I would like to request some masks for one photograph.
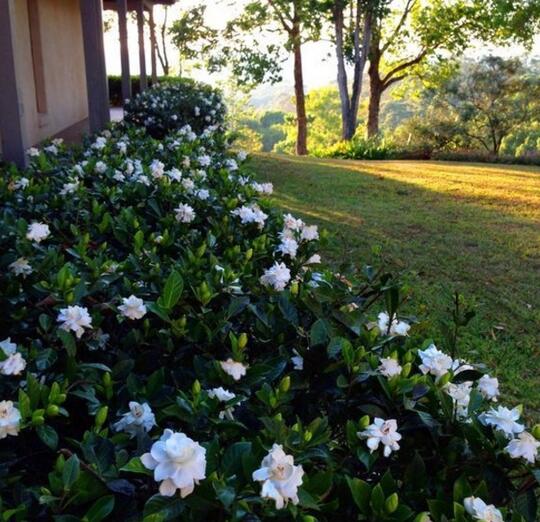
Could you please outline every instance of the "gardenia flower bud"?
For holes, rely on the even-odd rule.
[[[264,274],[260,278],[260,282],[265,286],[269,286],[273,287],[277,291],[283,291],[290,280],[291,276],[289,268],[283,263],[278,263],[276,262],[273,266],[266,270]]]
[[[295,505],[299,503],[298,492],[298,488],[301,484],[302,486],[304,471],[301,465],[295,466],[293,456],[285,454],[281,445],[274,444],[272,448],[264,458],[259,469],[253,472],[252,477],[255,481],[262,482],[261,497],[266,498],[273,499],[277,509],[283,509],[289,500]]]
[[[29,225],[27,231],[26,238],[37,243],[39,243],[50,235],[50,230],[48,225],[42,223],[34,222]]]
[[[533,436],[527,432],[523,432],[518,435],[518,438],[511,440],[505,449],[510,456],[515,459],[518,458],[523,458],[531,464],[534,464],[538,454],[538,449],[540,446],[540,442]]]
[[[382,335],[407,336],[410,328],[409,324],[403,321],[398,321],[396,317],[393,317],[389,329],[389,325],[390,319],[389,314],[385,312],[378,313],[378,328]]]
[[[224,372],[231,376],[235,381],[241,380],[241,377],[245,376],[248,367],[243,364],[239,362],[234,361],[234,360],[230,358],[225,361],[220,361],[220,365]]]
[[[485,399],[490,400],[496,402],[499,394],[499,383],[497,378],[493,377],[493,378],[488,375],[483,375],[479,380],[477,384],[478,390]]]
[[[141,404],[132,400],[129,404],[130,411],[124,414],[120,420],[113,425],[113,428],[117,431],[124,431],[129,434],[131,438],[135,436],[142,431],[149,432],[155,425],[156,427],[155,417],[149,405],[146,403]]]
[[[293,349],[293,354],[294,352],[295,356],[291,357],[291,362],[293,363],[294,367],[295,370],[299,370],[299,371],[303,370],[304,366],[304,359],[299,353],[297,350]]]
[[[397,431],[397,421],[394,419],[384,420],[380,418],[375,418],[373,423],[368,426],[366,430],[357,433],[358,438],[367,438],[367,445],[371,453],[379,448],[381,442],[384,446],[384,456],[388,457],[392,452],[400,449],[398,442],[403,437]]]
[[[452,367],[452,358],[436,348],[435,344],[431,344],[426,350],[417,352],[423,362],[419,367],[423,374],[430,374],[436,377],[437,380],[448,372]]]
[[[18,435],[21,416],[19,410],[14,406],[12,401],[4,401],[6,400],[0,402],[0,439],[6,438],[7,435],[16,436]]]
[[[117,308],[121,311],[122,315],[132,320],[141,319],[147,312],[146,306],[144,304],[143,300],[132,295],[128,298],[123,298],[123,304]]]
[[[464,499],[464,506],[467,513],[477,520],[485,522],[504,522],[501,512],[492,505],[487,505],[482,499],[472,496]]]
[[[141,455],[141,463],[147,468],[154,471],[154,480],[161,483],[159,489],[160,494],[164,496],[173,496],[178,488],[182,499],[192,493],[196,484],[205,478],[206,462],[206,449],[183,433],[175,432],[167,428],[158,442],[154,443],[149,453]]]
[[[379,372],[385,377],[390,378],[401,374],[402,368],[399,364],[395,359],[388,357],[390,358],[382,358],[380,361],[381,364],[378,368]]]
[[[78,306],[68,306],[67,308],[61,309],[57,319],[57,321],[61,323],[60,328],[66,331],[74,331],[77,338],[81,338],[84,332],[84,328],[92,329],[92,319],[88,312],[87,308]]]
[[[189,205],[185,204],[181,204],[175,209],[176,215],[176,220],[182,223],[190,223],[194,220],[196,215],[194,209]]]
[[[478,416],[481,423],[487,426],[492,426],[496,429],[503,432],[508,438],[512,438],[514,434],[520,433],[524,431],[524,426],[516,422],[520,417],[520,413],[518,408],[511,409],[501,406],[496,409],[493,408],[486,412]]]

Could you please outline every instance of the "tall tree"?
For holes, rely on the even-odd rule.
[[[296,142],[296,154],[301,155],[307,154],[307,143],[308,123],[306,113],[304,80],[302,60],[302,47],[305,42],[319,37],[321,23],[322,5],[320,0],[255,0],[248,2],[240,16],[229,24],[226,33],[229,38],[236,36],[243,32],[257,35],[264,31],[280,35],[285,38],[284,47],[293,56],[293,67],[297,133]],[[256,81],[266,79],[270,76],[264,68],[279,62],[278,51],[270,45],[260,53],[246,45],[236,45],[233,70],[242,77],[248,76]],[[275,74],[275,68],[270,67],[271,81],[275,81],[280,76]],[[227,51],[232,54],[231,49]]]
[[[529,44],[540,27],[540,1],[532,0],[448,0],[444,2],[437,0],[390,0],[387,9],[380,11],[373,24],[368,69],[370,88],[370,96],[368,112],[367,134],[370,138],[379,134],[379,120],[381,100],[383,94],[388,88],[419,70],[426,61],[435,57],[440,58],[443,51],[454,53],[464,50],[473,38],[504,44],[512,40],[522,43]]]
[[[168,6],[164,6],[164,15],[162,20],[159,26],[159,34],[160,38],[156,40],[156,49],[157,55],[163,71],[163,75],[169,75],[170,71],[170,64],[167,49],[167,40],[168,18]]]
[[[334,40],[337,63],[337,80],[341,105],[342,140],[350,140],[354,136],[358,123],[358,112],[363,83],[363,75],[368,56],[371,39],[373,21],[377,18],[380,7],[384,0],[331,0],[329,4],[334,31]],[[347,70],[348,63],[353,64],[352,83],[349,93],[349,80]]]
[[[437,0],[397,0],[389,3],[386,8],[379,11],[379,16],[374,20],[369,55],[369,65],[368,70],[370,90],[367,129],[368,137],[375,137],[379,132],[379,120],[382,95],[388,88],[412,74],[424,61],[443,50],[452,51],[462,49],[467,45],[472,34],[481,35],[486,27],[486,15],[482,11],[481,2],[476,3],[465,0],[455,0],[448,2],[441,2]]]

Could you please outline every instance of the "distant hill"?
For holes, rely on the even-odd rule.
[[[294,112],[294,104],[293,100],[294,94],[294,89],[292,85],[279,84],[275,85],[262,85],[253,91],[249,104],[255,108],[262,111],[277,110],[285,112]]]

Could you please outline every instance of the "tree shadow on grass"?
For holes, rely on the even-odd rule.
[[[527,191],[536,191],[535,182],[540,183],[540,177],[531,171],[531,188],[523,189],[523,183],[510,179],[506,180],[509,187],[514,183],[520,184],[521,197],[513,204],[509,197],[479,197],[466,191],[460,193],[437,190],[429,186],[429,173],[425,174],[427,186],[407,181],[407,172],[413,176],[416,169],[430,170],[440,165],[404,162],[404,168],[397,163],[381,162],[364,163],[274,156],[263,156],[255,159],[255,169],[265,181],[274,182],[274,200],[284,209],[327,228],[339,237],[325,255],[335,262],[346,259],[362,262],[369,259],[372,245],[380,245],[394,266],[418,274],[417,304],[437,308],[438,315],[444,313],[445,301],[444,292],[456,289],[478,301],[479,309],[474,333],[483,338],[483,346],[476,346],[476,340],[470,339],[469,347],[476,349],[490,362],[498,366],[513,395],[522,399],[521,393],[524,389],[528,395],[525,401],[540,406],[540,392],[534,390],[540,386],[540,211]],[[486,180],[471,178],[471,182],[490,184],[490,172],[497,171],[501,177],[500,167],[481,166]],[[403,174],[397,178],[387,176],[401,170]]]

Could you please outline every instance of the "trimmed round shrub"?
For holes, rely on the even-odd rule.
[[[303,522],[349,520],[437,522],[483,520],[535,521],[540,428],[526,429],[521,408],[499,405],[499,384],[482,366],[460,358],[458,332],[472,316],[458,301],[447,336],[424,340],[421,319],[401,316],[402,291],[398,280],[383,270],[368,266],[336,272],[320,263],[318,250],[326,235],[300,219],[275,211],[269,199],[272,186],[255,182],[243,154],[232,152],[226,133],[201,115],[155,139],[152,126],[117,125],[88,141],[83,148],[68,149],[59,141],[29,151],[30,167],[23,172],[7,168],[0,178],[0,330],[0,499],[3,520],[101,521],[298,520]],[[160,107],[173,107],[178,93],[166,86],[142,95]],[[137,114],[144,120],[142,103]]]
[[[146,128],[149,135],[155,138],[162,138],[169,133],[189,125],[193,133],[193,138],[207,128],[214,128],[223,131],[225,108],[220,93],[209,86],[187,79],[178,79],[174,81],[170,80],[158,84],[138,94],[126,103],[124,107],[124,119],[127,124]]]

